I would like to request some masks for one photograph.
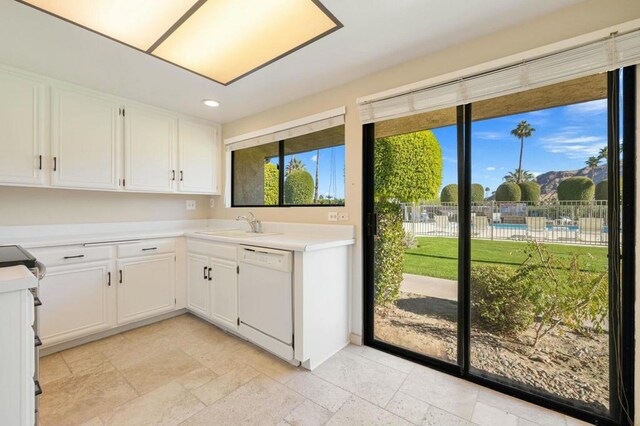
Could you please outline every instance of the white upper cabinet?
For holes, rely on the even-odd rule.
[[[179,149],[179,163],[178,190],[182,192],[196,193],[219,194],[220,152],[220,141],[219,128],[181,119],[179,125],[178,145]]]
[[[0,77],[0,183],[36,185],[43,184],[45,180],[44,165],[44,103],[45,87],[41,83],[7,72],[1,71]]]
[[[118,159],[121,128],[120,112],[122,108],[119,104],[101,97],[79,91],[53,88],[52,93],[51,123],[52,151],[52,164],[51,185],[62,187],[106,189],[115,189],[119,188],[118,169]]]
[[[125,180],[124,188],[129,190],[144,191],[173,192],[176,177],[176,169],[177,119],[169,115],[149,109],[127,106],[124,118],[125,139],[124,148]]]

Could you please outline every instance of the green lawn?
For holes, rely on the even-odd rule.
[[[406,251],[404,267],[404,272],[414,274],[455,280],[457,276],[458,240],[454,238],[434,237],[418,237],[418,247]],[[472,240],[471,256],[473,264],[493,264],[517,267],[525,260],[524,251],[526,243],[515,242],[480,240]],[[587,256],[582,257],[583,265],[589,263],[590,270],[603,271],[607,269],[607,247],[593,247],[547,244],[549,251],[560,257],[568,260],[574,253],[586,255],[588,253],[592,255],[592,260]]]

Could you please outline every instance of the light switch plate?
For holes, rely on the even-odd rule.
[[[186,209],[189,210],[195,210],[196,208],[196,200],[187,200],[186,203]]]
[[[340,212],[338,217],[339,221],[348,221],[349,219],[349,214],[346,212]]]
[[[338,212],[328,212],[328,221],[332,221],[333,222],[338,221]]]
[[[210,204],[209,202],[210,208],[214,208],[215,204],[215,202],[213,198],[210,198]]]

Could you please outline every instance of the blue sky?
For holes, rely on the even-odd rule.
[[[584,167],[588,157],[594,155],[607,144],[607,108],[606,99],[553,108],[503,117],[472,122],[472,181],[490,187],[493,192],[503,181],[502,176],[518,167],[519,140],[509,133],[520,121],[525,120],[536,130],[533,136],[525,140],[523,159],[523,168],[537,175],[552,170],[572,170]],[[432,130],[443,148],[443,186],[452,183],[457,183],[457,165],[456,130],[455,125]]]

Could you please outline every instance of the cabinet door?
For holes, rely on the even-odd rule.
[[[132,258],[118,262],[118,324],[121,324],[138,320],[173,310],[175,306],[175,258],[173,253],[168,255],[162,255]]]
[[[184,120],[180,120],[179,131],[179,191],[185,192],[215,194],[219,193],[220,151],[218,128]]]
[[[125,151],[124,155],[125,173],[125,189],[141,191],[173,192],[177,172],[175,164],[175,151],[177,135],[177,120],[173,117],[147,109],[127,107],[124,118],[125,128]]]
[[[210,258],[210,265],[211,269],[210,304],[211,318],[233,329],[237,329],[238,307],[238,290],[237,263],[230,261],[213,258]]]
[[[209,316],[209,285],[208,276],[209,260],[207,256],[189,253],[187,255],[187,308],[203,316]]]
[[[111,261],[49,268],[46,277],[40,280],[39,297],[43,304],[39,307],[39,321],[40,327],[39,334],[45,345],[55,344],[108,329],[113,325],[110,297],[112,287],[109,284],[109,274],[111,270]],[[114,284],[113,275],[110,281]]]
[[[0,78],[0,183],[31,184],[43,184],[45,175],[42,170],[43,166],[44,116],[43,112],[44,104],[44,86],[26,78],[6,72],[1,72]]]
[[[118,104],[93,95],[70,90],[52,89],[52,178],[51,182],[53,186],[82,188],[118,189],[118,159],[120,136],[120,109]]]

